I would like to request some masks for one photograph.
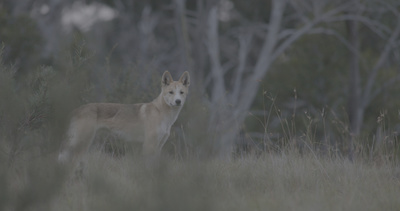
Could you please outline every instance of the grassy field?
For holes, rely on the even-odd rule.
[[[319,133],[324,133],[323,138],[327,138],[329,132],[325,131],[325,114],[315,117],[305,114],[305,125],[297,125],[292,116],[291,120],[284,119],[280,110],[276,108],[276,118],[280,123],[281,129],[271,129],[275,133],[282,133],[276,145],[263,149],[261,156],[246,156],[247,152],[243,151],[243,157],[227,161],[215,159],[194,159],[191,152],[198,153],[200,157],[205,156],[213,144],[202,128],[208,128],[208,115],[201,103],[193,103],[186,106],[192,108],[190,118],[199,121],[191,124],[181,123],[185,126],[184,139],[176,136],[175,139],[181,141],[164,148],[164,153],[170,155],[162,159],[159,167],[151,170],[145,168],[140,156],[132,156],[139,153],[128,153],[124,156],[114,157],[99,150],[93,150],[85,156],[85,166],[82,171],[69,174],[54,162],[67,125],[69,113],[80,104],[94,101],[95,92],[89,82],[90,64],[83,65],[82,47],[77,46],[76,56],[65,60],[67,64],[54,67],[41,67],[24,77],[14,77],[15,70],[11,67],[2,64],[0,55],[0,99],[7,99],[0,102],[0,211],[43,210],[69,211],[73,210],[86,211],[153,210],[174,211],[185,210],[217,211],[268,210],[400,210],[400,171],[397,132],[392,133],[387,128],[383,116],[379,118],[380,135],[355,144],[355,152],[362,154],[352,162],[336,156],[341,153],[346,157],[346,146],[350,136],[347,123],[335,118],[331,120],[338,130],[337,137],[333,143],[320,142],[316,132],[319,126],[324,126]],[[117,80],[108,94],[107,102],[145,102],[155,97],[157,93],[147,95],[138,85],[133,76],[124,75],[122,83]],[[266,133],[271,117],[266,115],[263,120],[256,119]],[[149,90],[159,90],[159,77],[157,76],[153,85],[148,86]],[[313,148],[328,152],[320,157],[311,152]],[[189,120],[188,113],[184,109],[180,118]],[[291,140],[301,140],[296,144],[291,144]],[[191,140],[189,145],[184,140]],[[327,147],[319,147],[325,143]]]
[[[150,171],[143,167],[140,157],[126,156],[115,158],[101,152],[91,152],[85,158],[86,162],[84,170],[68,179],[53,179],[63,175],[50,170],[54,166],[49,163],[39,165],[34,161],[28,166],[13,169],[8,175],[8,190],[12,189],[4,210],[31,210],[166,210],[230,210],[364,210],[400,210],[400,166],[384,163],[367,164],[362,162],[350,162],[344,159],[335,159],[317,158],[313,154],[303,155],[293,152],[266,155],[262,157],[248,157],[230,161],[212,160],[176,160],[167,158],[163,159],[159,168]]]

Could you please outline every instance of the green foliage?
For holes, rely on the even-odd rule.
[[[87,84],[83,76],[87,70],[83,69],[85,61],[72,63],[71,69],[58,67],[40,66],[32,69],[27,74],[17,77],[15,68],[11,65],[5,63],[0,57],[0,168],[6,171],[0,171],[0,187],[4,196],[0,194],[0,207],[6,207],[15,204],[17,210],[24,210],[36,204],[41,204],[47,202],[59,188],[65,174],[55,163],[55,155],[64,136],[64,129],[68,121],[68,115],[86,93],[83,84]],[[72,52],[74,59],[83,60],[82,55]],[[21,189],[14,187],[14,182],[20,182]],[[15,177],[21,171],[26,172],[26,174]],[[82,71],[76,74],[71,71]],[[3,51],[0,51],[1,56]]]
[[[26,148],[39,147],[41,151],[54,150],[55,145],[47,149],[48,144],[54,145],[59,142],[49,143],[48,136],[59,136],[60,134],[54,132],[60,132],[65,123],[68,112],[77,106],[80,98],[84,93],[82,91],[86,83],[84,75],[87,74],[87,69],[83,68],[85,62],[80,52],[73,52],[72,65],[69,69],[64,70],[60,66],[57,71],[52,67],[41,66],[34,69],[23,76],[16,77],[14,68],[1,62],[0,64],[1,84],[0,99],[8,99],[0,104],[0,130],[3,131],[3,137],[10,146],[10,162],[12,162],[15,156]],[[71,74],[71,71],[76,72]]]

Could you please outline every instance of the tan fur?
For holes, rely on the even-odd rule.
[[[86,152],[88,148],[91,144],[96,132],[100,128],[107,128],[118,134],[127,141],[143,142],[143,154],[148,158],[153,158],[158,156],[162,148],[169,136],[171,127],[176,120],[181,110],[187,95],[190,82],[190,78],[188,72],[183,73],[178,81],[173,81],[172,77],[168,71],[163,74],[161,83],[162,87],[160,95],[150,103],[132,104],[100,103],[93,103],[84,105],[73,111],[70,126],[67,134],[68,138],[65,144],[62,148],[58,158],[60,162],[72,162],[79,158],[82,153]]]

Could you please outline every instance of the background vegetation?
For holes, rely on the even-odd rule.
[[[0,5],[0,210],[148,210],[362,210],[398,210],[400,205],[396,197],[400,191],[398,160],[399,156],[399,85],[400,3],[391,0],[339,1],[308,0],[284,1],[197,0],[107,1],[58,1],[54,0],[28,1],[4,0]],[[142,165],[139,146],[125,144],[112,134],[102,130],[96,137],[96,144],[86,158],[86,167],[71,176],[54,162],[67,125],[69,113],[79,105],[91,102],[114,102],[127,103],[148,102],[159,94],[160,74],[167,69],[176,77],[188,69],[192,81],[189,98],[163,151],[165,157],[160,168],[148,173]]]

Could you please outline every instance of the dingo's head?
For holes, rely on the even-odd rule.
[[[185,101],[190,83],[190,77],[188,72],[186,71],[184,72],[178,81],[173,81],[173,79],[171,75],[168,71],[165,71],[162,77],[162,82],[161,80],[162,88],[162,95],[164,100],[167,105],[179,107],[183,105]]]

